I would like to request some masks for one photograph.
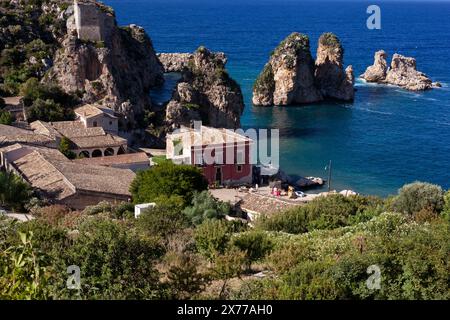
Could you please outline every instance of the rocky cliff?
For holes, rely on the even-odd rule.
[[[374,64],[366,69],[365,73],[360,76],[360,77],[368,82],[372,82],[384,84],[390,84],[398,86],[411,91],[420,91],[427,90],[440,85],[437,83],[432,83],[431,79],[427,77],[424,73],[417,71],[416,60],[411,57],[406,57],[398,54],[394,54],[391,63],[390,68],[388,68],[386,59],[387,57],[386,53],[382,50],[375,53]]]
[[[124,27],[118,27],[112,9],[95,2],[89,2],[81,13],[89,12],[91,20],[94,16],[96,26],[88,25],[83,29],[83,20],[77,22],[74,14],[67,19],[67,33],[62,42],[61,48],[57,53],[54,60],[54,65],[45,78],[46,82],[55,83],[68,92],[75,92],[81,95],[84,103],[99,103],[123,114],[130,123],[134,124],[133,119],[151,107],[149,92],[150,88],[163,82],[163,68],[156,56],[150,39],[142,28],[135,25]],[[74,12],[71,6],[69,11]]]
[[[222,54],[213,53],[201,46],[188,61],[187,66],[183,71],[181,81],[178,83],[171,100],[166,107],[166,122],[172,129],[181,125],[189,126],[193,120],[202,120],[203,124],[215,127],[236,128],[240,126],[240,117],[244,108],[243,96],[239,86],[228,74],[225,68],[224,58]]]
[[[354,100],[354,78],[352,66],[349,66],[344,70],[343,62],[344,50],[337,36],[332,33],[324,33],[319,39],[315,65],[315,77],[316,85],[324,97],[338,100],[349,101]]]
[[[194,58],[194,53],[158,53],[157,56],[159,60],[163,66],[165,72],[182,72],[186,68],[188,68],[188,64],[190,60]],[[223,52],[215,52],[214,54],[216,58],[221,60],[224,65],[227,63],[227,58]]]
[[[353,100],[354,95],[353,84],[354,80],[351,66],[343,71],[343,50],[337,37],[332,34],[325,34],[320,37],[317,53],[317,61],[313,60],[310,49],[310,44],[308,36],[298,33],[293,33],[280,43],[271,56],[268,62],[254,84],[253,95],[253,104],[259,106],[283,105],[300,104],[319,102],[325,99]]]

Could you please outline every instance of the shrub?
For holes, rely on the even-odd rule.
[[[0,172],[0,204],[3,206],[7,206],[12,208],[16,210],[22,209],[27,201],[31,198],[32,192],[31,188],[18,177],[12,173],[8,173]]]
[[[170,198],[163,201],[159,200],[155,207],[150,207],[143,212],[138,218],[136,224],[140,230],[153,236],[158,236],[164,239],[187,226],[188,220],[182,212],[182,208],[179,202],[175,199],[170,199]]]
[[[54,102],[54,100],[48,99],[46,100],[38,99],[33,102],[31,107],[27,111],[27,117],[30,122],[38,120],[49,122],[72,120],[74,119],[74,113],[72,109],[67,109],[63,108],[61,104]]]
[[[202,191],[207,189],[207,182],[198,168],[187,165],[176,165],[170,162],[164,162],[147,170],[138,172],[130,187],[135,203],[143,203],[152,202],[160,196],[170,197],[172,195],[176,195],[181,196],[186,204],[191,202],[195,191]]]
[[[231,212],[231,207],[229,203],[222,202],[215,199],[209,192],[205,190],[199,193],[194,193],[193,199],[190,207],[185,208],[183,212],[192,223],[192,224],[197,225],[201,224],[205,219],[220,219]]]
[[[317,229],[332,229],[355,224],[361,222],[367,221],[381,213],[383,209],[383,202],[380,198],[357,196],[345,197],[341,195],[331,195],[329,196],[319,197],[304,206],[298,206],[285,212],[266,217],[262,217],[256,224],[264,230],[279,231],[296,234],[303,233]]]
[[[13,121],[13,118],[10,112],[6,110],[0,110],[0,124],[7,125],[11,125]]]
[[[60,293],[57,298],[65,298],[69,297],[87,299],[150,299],[159,297],[159,274],[155,268],[156,261],[161,257],[163,250],[159,245],[150,239],[144,239],[121,223],[103,219],[91,218],[80,225],[79,234],[72,245],[63,253],[63,263],[59,274],[61,278],[55,282],[55,291]],[[65,289],[65,284],[66,272],[65,268],[70,265],[78,265],[82,273],[81,290],[77,291]]]
[[[76,154],[72,151],[71,150],[71,146],[72,142],[66,137],[62,137],[62,138],[59,145],[58,150],[63,154],[69,159],[74,159],[76,158]]]
[[[231,238],[231,234],[230,225],[226,221],[222,220],[205,220],[202,224],[197,227],[195,231],[194,236],[195,241],[198,252],[208,259],[210,261],[214,261],[217,256],[224,253],[228,246],[229,242]]]
[[[258,261],[265,257],[269,253],[271,252],[275,245],[266,232],[256,230],[243,233],[238,235],[232,239],[232,245],[233,245],[245,253],[246,260],[249,270],[252,263]]]
[[[47,285],[49,277],[44,266],[48,263],[47,258],[42,252],[38,252],[33,246],[32,238],[34,234],[18,233],[20,239],[20,243],[0,252],[0,299],[22,300],[31,299],[47,299],[49,296]]]
[[[405,185],[399,190],[398,195],[393,201],[392,205],[394,210],[410,215],[415,214],[424,209],[428,209],[436,213],[440,213],[444,206],[444,202],[443,191],[441,187],[433,184],[418,182]]]

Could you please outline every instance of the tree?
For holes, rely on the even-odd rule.
[[[30,198],[32,194],[31,188],[18,177],[12,173],[0,172],[0,204],[3,206],[8,206],[16,210],[22,209],[24,205]]]
[[[209,192],[205,190],[199,193],[194,193],[192,201],[191,206],[185,208],[183,212],[194,225],[198,225],[202,223],[205,219],[220,219],[224,217],[231,212],[231,207],[229,203],[222,202],[215,199]]]
[[[196,243],[197,251],[205,257],[210,261],[214,261],[217,256],[224,253],[227,247],[231,237],[231,230],[230,226],[226,221],[222,220],[205,220],[202,224],[197,227],[195,231],[194,238]]]
[[[219,299],[224,299],[224,295],[226,291],[226,286],[229,280],[240,275],[243,271],[243,267],[245,260],[245,253],[235,248],[230,248],[230,249],[221,254],[216,257],[214,266],[212,272],[215,278],[224,280],[219,295]]]
[[[443,191],[441,187],[433,184],[420,182],[415,182],[404,186],[399,190],[398,195],[393,201],[392,204],[393,209],[399,212],[411,215],[413,215],[424,209],[427,209],[432,212],[436,213],[440,213],[444,206],[444,202]]]
[[[159,272],[154,268],[156,263],[163,253],[161,246],[151,239],[142,237],[124,224],[107,219],[93,218],[83,222],[79,227],[79,233],[72,245],[62,253],[64,259],[58,274],[65,279],[66,275],[65,268],[70,265],[78,265],[82,273],[81,289],[79,293],[65,288],[65,280],[60,278],[56,283],[60,283],[60,287],[54,290],[60,294],[60,298],[73,297],[77,296],[84,299],[147,299],[158,298],[160,294]]]
[[[35,78],[30,78],[23,84],[22,84],[20,92],[23,97],[24,104],[27,106],[31,106],[35,100],[41,99],[42,100],[50,100],[57,104],[70,108],[74,107],[78,103],[77,98],[71,95],[66,93],[60,88],[56,86],[52,85],[47,85],[39,82],[39,80]]]
[[[252,261],[253,263],[265,257],[269,253],[271,252],[274,247],[274,243],[267,234],[267,233],[263,231],[256,230],[243,233],[238,235],[232,239],[232,244],[240,250],[245,253],[246,260],[247,264],[247,268],[250,269]]]
[[[198,262],[193,255],[187,254],[182,254],[178,259],[177,263],[172,265],[167,272],[167,277],[168,281],[167,284],[171,293],[171,298],[176,299],[188,299],[201,292],[209,281],[209,276],[198,271]]]
[[[137,227],[142,231],[151,235],[156,235],[164,239],[182,229],[188,225],[188,220],[182,212],[182,200],[174,195],[173,197],[165,200],[159,199],[156,206],[146,209],[138,218],[136,222]]]
[[[76,154],[72,151],[71,150],[71,140],[66,137],[62,137],[62,138],[59,145],[58,150],[68,158],[70,159],[74,159],[76,158]]]
[[[170,162],[166,162],[147,170],[138,172],[130,188],[135,203],[140,203],[153,202],[160,196],[164,196],[169,197],[173,195],[177,195],[183,197],[184,204],[191,203],[194,191],[202,191],[207,189],[207,182],[199,169],[193,166],[185,165],[176,165]]]
[[[53,100],[49,99],[45,100],[38,98],[33,102],[31,107],[27,111],[27,117],[30,122],[38,120],[49,122],[69,120],[73,120],[74,116],[74,113],[72,109],[64,109],[61,104],[57,103]]]
[[[6,110],[0,110],[0,124],[9,125],[11,125],[13,121],[13,118],[10,112]]]

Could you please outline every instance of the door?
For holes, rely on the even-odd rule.
[[[215,182],[220,185],[222,184],[222,168],[220,167],[216,167]]]

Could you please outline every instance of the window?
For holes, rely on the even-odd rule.
[[[245,164],[245,154],[244,150],[239,150],[238,148],[237,152],[237,156],[236,163],[239,164]]]
[[[242,172],[243,170],[243,166],[241,165],[237,165],[236,168],[237,173],[238,172]]]
[[[109,121],[109,122],[110,127],[113,123],[112,121]]]
[[[93,123],[93,127],[97,127],[98,126],[97,121],[94,121]]]

